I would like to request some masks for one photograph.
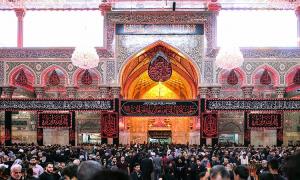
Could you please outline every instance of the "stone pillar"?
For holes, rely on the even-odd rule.
[[[116,86],[115,87],[111,87],[111,91],[113,98],[119,98],[120,96],[120,92],[121,88]]]
[[[199,96],[201,99],[204,98],[208,98],[209,97],[210,89],[208,87],[202,86],[203,87],[198,87],[198,90]]]
[[[278,146],[282,146],[283,144],[284,130],[283,132],[284,128],[284,124],[283,122],[282,128],[278,129],[277,128],[276,136],[277,134],[277,138],[276,145]],[[286,87],[282,85],[283,86],[277,86],[276,89],[277,98],[284,98],[285,91]],[[284,111],[282,115],[284,116]],[[284,118],[283,121],[284,123]],[[299,27],[299,24],[298,25]]]
[[[100,97],[103,98],[109,98],[109,87],[104,86],[100,86],[99,89]]]
[[[15,90],[15,87],[13,86],[8,86],[10,85],[6,86],[2,86],[2,97],[5,98],[12,98],[14,90]]]
[[[43,98],[44,96],[45,91],[43,86],[37,86],[39,85],[35,86],[34,85],[34,89],[36,96],[36,98],[40,99],[38,98]]]
[[[284,98],[285,91],[286,87],[284,86],[277,86],[276,89],[277,98]]]
[[[66,87],[68,98],[76,98],[77,87],[73,86],[68,86]]]
[[[36,123],[37,137],[37,144],[40,146],[42,146],[44,141],[43,138],[43,128],[38,128],[38,113],[36,113],[35,116],[36,116],[36,120],[35,125]],[[36,96],[37,99],[43,98],[44,96],[45,91],[43,86],[37,85],[36,86],[35,84],[34,89]]]
[[[295,10],[295,13],[297,17],[297,42],[299,48],[300,46],[300,6],[297,6]]]
[[[244,86],[240,88],[242,89],[244,98],[252,98],[254,86],[248,85],[249,86]]]
[[[18,21],[18,33],[17,31],[18,35],[17,33],[18,36],[17,39],[18,37],[17,42],[17,46],[18,48],[22,48],[23,46],[23,21],[25,14],[25,9],[23,8],[16,8],[15,11]]]
[[[211,87],[211,94],[212,98],[219,98],[221,87],[220,85],[215,85]]]

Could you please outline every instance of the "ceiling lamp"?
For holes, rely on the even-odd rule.
[[[229,47],[224,47],[220,48],[218,55],[216,56],[216,60],[215,62],[216,66],[220,68],[229,70],[234,69],[241,66],[243,64],[244,60],[243,55],[238,47],[232,46],[227,46]]]
[[[98,66],[99,62],[99,57],[95,48],[94,47],[86,46],[79,46],[77,47],[76,47],[72,55],[71,60],[73,65],[83,69],[90,69]]]

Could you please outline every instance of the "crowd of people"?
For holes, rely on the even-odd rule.
[[[8,147],[0,146],[0,180],[4,179],[15,180],[23,179],[30,180],[91,180],[102,179],[113,180],[117,179],[132,180],[208,180],[248,180],[252,179],[271,180],[300,180],[300,147],[296,146],[290,147],[261,147],[257,148],[251,147],[222,147],[218,145],[212,147],[191,145],[159,144],[109,145],[62,146],[58,145],[44,146],[36,146],[32,144],[17,144]]]

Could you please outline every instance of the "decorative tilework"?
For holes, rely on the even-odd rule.
[[[202,72],[203,80],[205,82],[201,82],[207,84],[212,84],[213,82],[213,61],[205,61],[203,67],[203,74]]]
[[[3,85],[4,83],[4,76],[5,78],[4,73],[4,62],[2,61],[0,61],[0,85]]]
[[[111,83],[111,81],[113,81],[115,77],[115,62],[113,61],[107,61],[106,74],[106,83]]]

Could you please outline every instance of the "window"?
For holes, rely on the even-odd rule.
[[[24,19],[24,47],[74,47],[81,43],[85,41],[92,45],[96,47],[101,47],[103,44],[103,17],[100,11],[96,10],[92,11],[88,11],[27,11]]]
[[[0,31],[0,47],[16,47],[17,45],[17,19],[16,15],[14,11],[0,11],[0,22],[1,26]]]
[[[297,47],[297,18],[293,10],[255,10],[222,10],[218,16],[217,25],[217,42],[218,46],[224,46],[229,43],[233,43],[241,47]]]

